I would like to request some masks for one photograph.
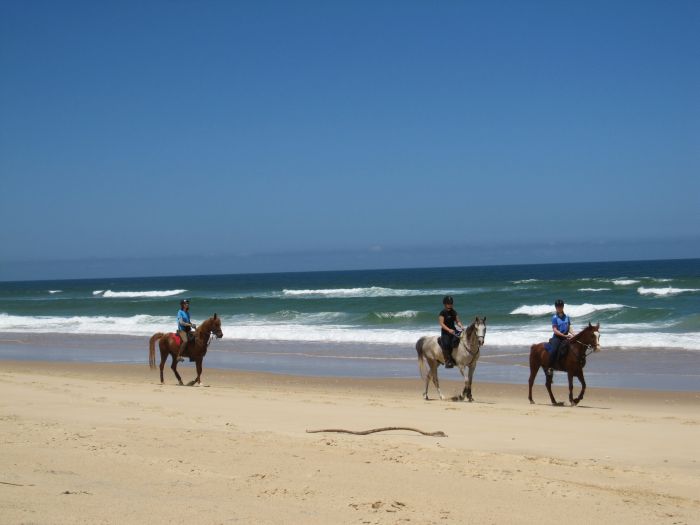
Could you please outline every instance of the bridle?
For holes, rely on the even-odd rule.
[[[481,338],[477,335],[475,335],[476,343],[476,350],[472,351],[469,344],[469,328],[472,328],[472,334],[475,334],[477,330],[473,322],[465,331],[465,342],[464,344],[466,348],[468,354],[474,357],[478,356],[480,352],[480,348],[483,344],[483,342],[480,342],[479,339],[485,339],[485,328],[484,331],[484,338]]]
[[[587,357],[596,351],[596,346],[589,343],[584,343],[578,339],[574,339],[574,342],[578,343],[583,349],[583,356],[577,351],[577,357],[579,362],[582,367],[585,365]]]

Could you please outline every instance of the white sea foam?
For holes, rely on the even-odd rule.
[[[624,325],[626,329],[618,329],[617,325],[611,324],[601,325],[601,335],[600,342],[603,353],[608,347],[635,348],[669,348],[693,350],[700,350],[700,332],[675,333],[658,331],[662,328],[658,326],[654,327],[647,325],[634,326]],[[489,353],[489,346],[523,346],[527,348],[534,343],[547,341],[551,336],[551,328],[544,327],[540,329],[517,327],[505,329],[501,327],[489,327],[486,337],[486,346],[482,351],[482,356],[487,357]],[[657,331],[646,331],[644,328],[656,329]]]
[[[433,325],[408,329],[367,327],[328,318],[331,322],[321,323],[319,317],[314,324],[310,318],[301,313],[297,319],[281,321],[274,316],[237,315],[222,318],[222,327],[226,340],[281,341],[404,345],[409,353],[417,339],[425,335],[437,335],[437,330]],[[45,333],[149,336],[156,332],[172,332],[175,328],[172,316],[137,315],[128,317],[98,316],[48,317],[19,316],[0,314],[0,332]],[[668,323],[640,323],[636,324],[604,324],[601,328],[601,343],[603,350],[607,347],[678,348],[700,351],[700,332],[675,333],[662,331],[672,326]],[[520,346],[527,348],[534,343],[547,340],[551,334],[551,328],[545,325],[488,326],[486,338],[486,347],[482,350],[484,358],[489,355],[491,347],[506,346]]]
[[[50,294],[54,294],[64,292],[61,290],[48,290],[49,295]]]
[[[513,284],[525,284],[530,283],[537,282],[540,280],[538,279],[524,279],[520,280],[512,281]]]
[[[48,316],[19,316],[4,314],[0,314],[0,332],[58,333],[79,334],[109,334],[144,335],[175,328],[175,322],[173,317],[138,315],[127,317],[105,316],[74,316],[70,317]]]
[[[415,318],[420,312],[413,310],[404,310],[406,311],[392,312],[375,312],[374,315],[381,319],[404,319]]]
[[[668,296],[676,295],[683,293],[689,293],[700,292],[700,289],[684,288],[676,288],[669,286],[664,288],[651,288],[639,287],[637,290],[640,295]]]
[[[578,305],[572,304],[566,305],[565,310],[568,314],[574,317],[580,317],[588,315],[597,311],[610,310],[615,310],[627,307],[621,304],[595,304],[585,303]],[[510,312],[511,315],[545,316],[554,314],[555,309],[552,305],[546,304],[538,305],[523,305]]]
[[[106,298],[138,298],[161,297],[165,297],[182,294],[188,290],[183,289],[178,289],[174,290],[169,290],[137,291],[114,291],[110,290],[102,291],[94,291],[92,295],[100,295]]]
[[[465,294],[483,291],[486,289],[480,288],[466,288],[450,290],[446,289],[399,289],[374,286],[370,287],[346,288],[312,289],[284,289],[282,292],[284,297],[315,298],[313,297],[330,298],[354,298],[377,297],[399,297],[422,296],[453,294]]]
[[[632,279],[614,279],[609,282],[611,282],[616,285],[621,286],[627,286],[637,284],[641,281],[638,280]]]
[[[594,292],[607,291],[612,290],[609,288],[581,288],[577,291],[586,292]]]

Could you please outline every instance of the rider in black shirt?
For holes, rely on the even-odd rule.
[[[464,328],[459,318],[458,314],[453,307],[454,299],[450,296],[445,296],[443,300],[444,309],[439,313],[439,323],[441,327],[441,344],[445,358],[445,367],[450,368],[454,367],[455,363],[451,352],[459,345],[459,339],[456,334],[456,326],[463,330]]]

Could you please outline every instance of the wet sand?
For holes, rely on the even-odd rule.
[[[415,348],[410,345],[389,345],[336,343],[244,341],[226,338],[212,342],[205,361],[205,367],[268,372],[291,375],[368,378],[419,378]],[[664,348],[646,349],[621,349],[604,347],[603,351],[589,357],[585,370],[587,383],[593,387],[691,391],[700,391],[700,351]],[[30,360],[138,364],[147,363],[148,338],[141,336],[37,333],[33,334],[1,333],[0,338],[0,360]],[[521,385],[526,384],[529,374],[529,348],[515,347],[499,347],[486,344],[483,348],[474,379],[475,383],[491,382]],[[441,369],[440,376],[444,378],[460,379],[458,371]],[[566,375],[556,373],[555,384],[566,385]],[[540,373],[539,381],[544,381]]]
[[[659,523],[696,523],[700,522],[700,393],[590,388],[580,407],[551,407],[540,379],[535,391],[536,406],[528,404],[525,385],[478,383],[474,403],[421,400],[421,380],[308,377],[206,368],[203,387],[178,387],[170,374],[161,387],[157,373],[146,366],[28,361],[0,361],[0,503],[2,523],[263,523]],[[332,428],[362,430],[386,426],[404,426],[447,433],[447,438],[427,437],[403,430],[365,436],[305,433],[307,429]],[[443,393],[452,394],[460,390],[457,381],[443,381]],[[566,389],[556,386],[555,393],[563,401]],[[192,378],[191,367],[182,376]]]

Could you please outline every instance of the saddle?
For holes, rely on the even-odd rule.
[[[175,343],[175,344],[179,346],[182,342],[181,338],[178,333],[171,333],[170,335],[173,339]],[[194,342],[195,338],[195,334],[191,332],[187,334],[188,336],[188,346],[190,345],[189,344]]]

